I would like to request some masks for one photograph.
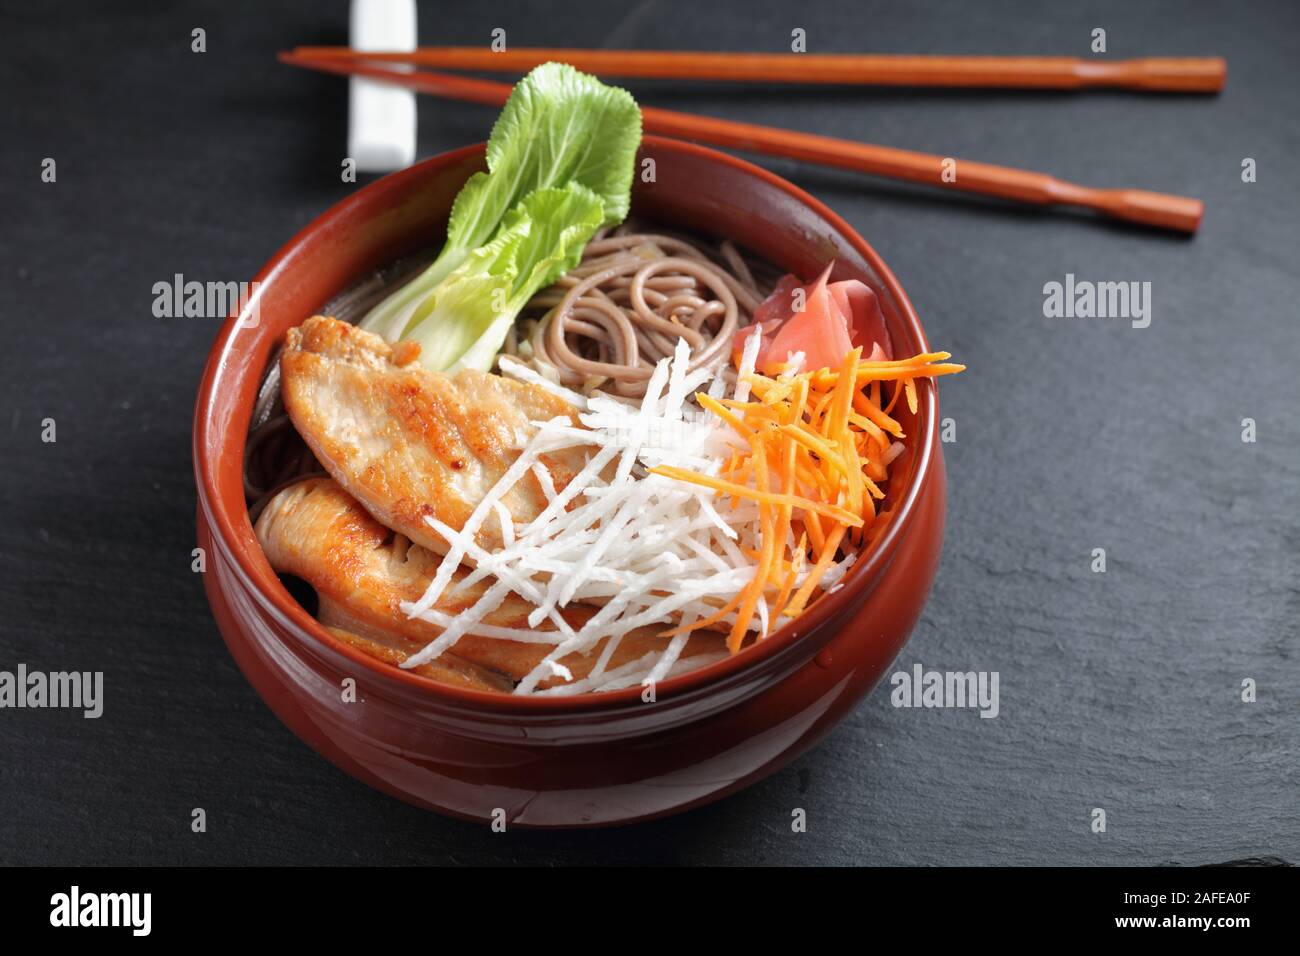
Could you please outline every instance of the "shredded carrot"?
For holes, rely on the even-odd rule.
[[[818,584],[834,558],[840,541],[847,527],[839,524],[828,536],[825,549],[813,569],[787,606],[786,613],[791,616],[797,616],[801,613],[813,590]]]
[[[779,587],[782,583],[782,567],[788,563],[784,558],[793,515],[793,507],[789,504],[783,504],[779,507],[778,519],[773,536],[775,551],[774,573],[778,575],[774,583]],[[793,496],[796,474],[795,464],[796,446],[791,442],[784,442],[784,459],[781,463],[782,493],[788,496]]]
[[[716,400],[706,394],[698,394],[697,399],[701,406],[717,415],[741,434],[746,435],[753,430],[744,423],[742,419]]]
[[[806,534],[803,534],[797,543],[785,577],[773,605],[771,618],[773,622],[783,614],[799,572],[802,568],[806,542]]]
[[[889,402],[883,409],[883,414],[887,415],[891,414],[903,390],[901,383],[895,386],[893,393]]]
[[[727,642],[728,650],[733,654],[739,651],[756,607],[768,582],[771,561],[775,550],[771,503],[760,498],[761,549],[756,574],[744,590],[738,612]],[[754,453],[756,492],[765,496],[768,494],[768,467],[765,443],[767,432],[756,432],[751,440],[751,446]]]
[[[820,519],[816,514],[806,515],[803,522],[806,534],[811,541],[818,557],[825,549],[825,536]]]
[[[735,597],[708,617],[665,633],[678,634],[716,626],[734,612],[727,643],[730,652],[738,652],[751,628],[760,601],[767,601],[769,623],[799,616],[826,587],[822,581],[838,558],[868,544],[890,516],[876,504],[887,499],[887,452],[893,442],[906,437],[901,423],[891,413],[904,396],[910,414],[918,414],[919,400],[916,380],[963,371],[964,366],[948,363],[949,353],[935,352],[886,361],[863,360],[860,348],[846,355],[840,367],[799,374],[787,367],[772,376],[749,372],[744,375],[752,396],[749,400],[714,399],[701,392],[698,403],[734,430],[742,442],[718,474],[707,474],[669,466],[650,468],[655,474],[711,488],[735,509],[743,500],[757,505],[758,531],[754,548],[746,544],[741,550],[756,562],[755,575]],[[884,382],[894,383],[887,405],[884,401]]]
[[[758,502],[762,505],[776,505],[784,503],[833,518],[849,526],[861,526],[863,518],[838,505],[797,496],[771,492],[763,488],[754,488],[672,466],[655,466],[648,470],[653,473],[713,488],[728,495]],[[763,461],[766,469],[765,454],[755,456],[755,462]],[[760,471],[756,464],[754,472]]]
[[[866,393],[861,392],[855,393],[853,406],[855,410],[879,428],[897,438],[905,437],[900,424],[883,412],[879,404],[880,396],[879,383],[872,383],[872,394],[869,398]]]
[[[690,624],[682,625],[676,628],[663,632],[661,636],[669,637],[703,628],[709,627],[719,622],[728,614],[735,610],[742,600],[746,592],[742,590],[726,605],[713,614]]]

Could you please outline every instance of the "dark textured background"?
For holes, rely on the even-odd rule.
[[[0,113],[0,396],[0,668],[105,670],[106,714],[95,722],[66,711],[0,711],[0,862],[382,862],[1205,863],[1267,854],[1300,863],[1297,624],[1300,552],[1297,351],[1297,7],[1293,4],[738,3],[655,2],[513,5],[486,0],[422,8],[423,42],[482,43],[501,25],[512,44],[783,50],[799,25],[814,51],[1087,54],[1091,28],[1108,30],[1109,56],[1226,54],[1232,73],[1220,98],[984,92],[708,89],[670,83],[633,85],[643,102],[1035,169],[1093,185],[1142,187],[1203,197],[1209,207],[1201,235],[1190,240],[763,159],[838,210],[883,254],[907,288],[934,342],[971,367],[943,385],[944,413],[957,421],[957,442],[946,449],[952,491],[945,557],[929,607],[898,665],[1001,672],[1001,717],[983,721],[973,711],[895,710],[879,690],[808,756],[736,797],[671,820],[600,833],[498,835],[410,808],[346,777],[293,738],[254,695],[225,652],[190,564],[194,507],[189,445],[192,401],[216,321],[153,318],[151,285],[178,272],[202,280],[246,280],[300,226],[355,188],[338,182],[346,122],[346,83],[275,65],[274,51],[299,43],[346,41],[346,4],[9,4],[3,16],[5,108]],[[1153,325],[1044,319],[1041,286],[1064,276],[1153,282]],[[421,156],[485,138],[492,111],[421,99]],[[1108,573],[1089,573],[1091,548],[1108,549]],[[1107,808],[1108,833],[1090,833],[1089,810]],[[808,809],[808,833],[789,832],[793,806]],[[57,419],[58,444],[40,442],[40,419]],[[1243,677],[1259,681],[1258,703],[1239,702]],[[189,52],[193,26],[207,29],[208,53]],[[57,184],[39,182],[44,156],[58,159]],[[1259,443],[1242,444],[1242,418],[1258,420]],[[189,832],[194,806],[208,811],[208,833]],[[1241,183],[1240,161],[1256,158],[1259,182]]]

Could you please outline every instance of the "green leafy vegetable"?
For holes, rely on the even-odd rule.
[[[600,226],[619,222],[627,216],[635,156],[641,133],[640,111],[630,95],[563,64],[549,63],[537,67],[517,84],[492,130],[487,149],[488,172],[471,176],[453,203],[445,246],[429,269],[375,307],[361,325],[391,340],[413,339],[421,343],[421,363],[434,370],[489,369],[516,315],[532,295],[578,263],[583,246]]]
[[[467,368],[489,369],[518,313],[534,293],[579,263],[584,245],[605,220],[601,198],[584,186],[572,181],[567,187],[535,190],[507,215],[493,241],[470,252],[467,258],[419,301],[409,332],[403,337],[417,341],[421,346],[420,359],[429,369]]]

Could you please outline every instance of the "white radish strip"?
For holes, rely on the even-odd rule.
[[[509,585],[503,582],[499,582],[487,590],[482,597],[469,609],[458,615],[442,634],[400,665],[403,669],[410,669],[435,659],[444,651],[453,646],[468,630],[481,621],[484,616],[499,607],[509,592]]]
[[[496,501],[494,505],[500,523],[500,527],[503,544],[508,547],[515,541],[515,531],[512,517],[509,510],[502,501]]]
[[[699,556],[710,564],[719,572],[725,573],[730,568],[714,551],[690,536],[687,536],[681,539],[684,544],[696,552]]]
[[[743,402],[749,400],[750,388],[747,376],[753,373],[760,346],[762,334],[761,326],[753,325],[753,332],[746,337],[738,370],[734,397],[736,401]]]
[[[605,435],[595,429],[612,428],[610,424],[598,421],[585,427],[580,427],[568,424],[566,419],[565,424],[535,423],[538,430],[548,436],[553,436],[558,440],[565,440],[571,445],[582,444],[603,447],[614,447],[621,451],[626,447],[626,443],[619,435]]]
[[[845,575],[855,562],[857,558],[857,553],[847,555],[842,561],[833,564],[827,570],[823,578],[828,586],[836,586],[841,583]]]
[[[546,662],[553,676],[559,677],[568,682],[573,682],[573,677],[571,670],[567,667],[553,661],[548,660]]]
[[[535,448],[531,447],[524,450],[489,491],[471,514],[464,527],[454,540],[449,539],[450,546],[431,583],[415,606],[419,610],[427,610],[437,602],[465,555],[468,543],[472,543],[478,529],[497,500],[513,487],[522,475],[530,469],[538,453]]]
[[[679,338],[676,345],[670,373],[668,391],[666,396],[663,421],[681,421],[681,405],[687,395],[686,374],[690,358],[690,347],[684,338]]]
[[[535,630],[484,624],[480,621],[464,633],[470,636],[477,636],[516,641],[522,643],[530,643],[556,645],[565,639],[565,635],[558,631]],[[410,616],[445,629],[455,622],[457,616],[435,609],[432,609]],[[412,606],[411,602],[403,602],[401,606],[403,611]]]
[[[638,675],[648,670],[656,656],[654,652],[649,652],[641,658],[603,675],[603,680],[594,680],[589,676],[573,683],[535,691],[536,696],[570,696],[596,689],[605,683]]]
[[[607,640],[597,661],[589,675],[593,680],[604,674],[609,662],[620,643],[624,634],[614,634]]]
[[[652,416],[658,408],[659,398],[669,376],[669,367],[666,360],[661,360],[657,365],[649,381],[644,399],[640,409],[631,422],[632,433],[627,440],[627,446],[621,458],[612,484],[619,484],[626,481],[639,452],[645,430]]]
[[[553,479],[549,470],[543,462],[539,461],[534,463],[531,469],[538,481],[548,502],[553,501],[556,496],[556,490]]]
[[[606,692],[649,683],[651,669],[647,671],[647,665],[654,654],[647,654],[642,659],[609,672],[605,676],[606,680],[584,688],[579,691]],[[679,659],[665,676],[670,677],[689,672],[727,658],[728,654],[723,652],[692,655],[685,659]],[[572,693],[570,689],[572,685],[565,685],[562,694],[557,691],[547,691],[542,693],[553,693],[557,696],[568,696]]]
[[[691,632],[687,631],[673,636],[668,645],[644,680],[653,684],[662,679],[670,670],[691,637]],[[688,626],[694,623],[700,616],[691,609],[685,609],[682,615],[681,622],[682,626]]]
[[[562,512],[573,499],[591,479],[593,475],[597,474],[614,458],[615,450],[610,448],[603,448],[590,459],[578,474],[548,505],[539,516],[528,525],[520,535],[520,539],[527,539],[541,532],[549,521]]]
[[[738,533],[722,517],[714,507],[708,496],[701,495],[698,500],[700,508],[713,524],[723,532],[726,538],[737,539]],[[711,491],[713,489],[703,489]]]
[[[710,587],[702,586],[698,588],[690,588],[660,599],[639,614],[620,620],[620,626],[629,629],[664,621],[670,614],[688,602],[706,594],[717,593]],[[733,579],[731,587],[721,593],[730,596],[752,576],[751,571],[748,576],[738,575]]]
[[[498,359],[498,367],[502,373],[518,380],[532,384],[570,403],[579,409],[587,408],[587,400],[580,394],[552,381],[511,356],[501,355]]]
[[[674,575],[661,571],[644,577],[640,590],[625,588],[612,595],[608,603],[586,623],[565,649],[565,653],[577,650],[585,651],[606,637],[624,633],[641,623],[639,612],[648,604],[657,604],[661,599],[662,587],[674,579]]]
[[[566,606],[578,584],[585,580],[586,575],[601,559],[606,551],[623,528],[633,517],[641,511],[651,491],[638,482],[635,489],[615,515],[605,525],[600,536],[585,555],[581,564],[571,579],[565,583],[560,593],[559,605]]]
[[[596,643],[603,628],[621,613],[625,601],[619,598],[615,598],[596,613],[579,632],[576,636],[565,641],[556,647],[531,671],[522,679],[513,692],[520,695],[529,693],[536,689],[536,685],[546,676],[551,662],[561,659],[570,653],[586,649]]]
[[[536,601],[542,599],[542,589],[523,577],[514,574],[508,569],[503,568],[497,576],[508,582],[517,593],[529,600]],[[475,560],[479,565],[491,561],[491,555],[472,540],[465,543],[467,555]],[[426,516],[426,523],[450,542],[459,534],[448,525],[430,516]],[[477,582],[473,580],[474,576],[470,575],[453,589],[453,593],[466,589]],[[560,619],[563,631],[569,626]]]
[[[733,541],[737,537],[734,532],[729,536],[720,537],[714,536],[714,541],[717,545],[731,561],[734,567],[751,567],[750,559],[742,553]]]

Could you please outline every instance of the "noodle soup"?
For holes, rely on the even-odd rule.
[[[627,93],[550,63],[522,80],[488,142],[488,171],[470,177],[451,208],[446,241],[435,257],[399,263],[290,329],[262,385],[246,447],[243,487],[265,557],[336,639],[394,667],[467,689],[527,696],[574,696],[657,682],[745,652],[826,599],[890,520],[890,471],[908,447],[897,409],[918,412],[918,382],[963,370],[940,351],[897,358],[875,290],[856,277],[833,279],[835,258],[818,263],[819,276],[784,274],[728,238],[708,239],[627,217],[640,114]]]
[[[861,422],[881,437],[872,455],[863,435],[857,507],[871,509],[872,521],[858,519],[843,494],[820,505],[810,500],[825,462],[842,457],[824,443],[826,368],[814,376],[787,362],[769,379],[753,370],[762,333],[747,341],[756,316],[803,287],[728,240],[710,240],[635,220],[592,237],[575,267],[529,300],[506,338],[496,370],[539,392],[587,412],[579,420],[593,442],[567,472],[542,454],[522,476],[542,484],[543,503],[518,522],[498,497],[489,503],[503,530],[488,553],[457,537],[465,529],[423,516],[444,537],[417,541],[377,519],[372,497],[340,488],[317,456],[281,400],[282,357],[277,355],[263,384],[247,447],[245,482],[250,514],[271,560],[290,588],[337,637],[381,661],[459,686],[504,693],[565,694],[610,690],[699,668],[766,637],[783,614],[794,616],[843,577],[881,516],[870,496],[886,499],[887,469],[905,447],[884,430],[898,428],[887,413],[917,375],[943,373],[945,366],[901,365],[881,359],[877,379],[845,399],[866,413]],[[759,468],[783,465],[719,437],[732,425],[751,436],[766,426],[768,412],[796,424],[783,486],[775,480],[746,496]],[[307,325],[356,320],[429,259],[423,256],[397,263],[343,294]],[[823,406],[821,414],[794,409],[774,393],[792,387]],[[550,526],[529,549],[517,545],[550,510]],[[646,483],[665,476],[680,479],[662,493],[637,496]],[[587,577],[557,596],[553,582],[584,567]],[[621,502],[602,513],[580,499],[585,495]],[[625,607],[585,638],[580,637],[621,601]],[[669,400],[668,378],[690,385]],[[661,560],[673,562],[673,574],[654,578]],[[691,601],[676,602],[673,595],[699,585]],[[882,324],[874,352],[889,348]],[[577,489],[557,513],[557,495]],[[393,350],[377,339],[373,345],[391,359]],[[528,455],[527,441],[506,455]],[[492,595],[507,580],[508,599]],[[454,414],[438,428],[455,431]],[[756,388],[764,401],[742,400]],[[631,462],[619,482],[619,459]]]
[[[455,192],[484,165],[482,145],[439,156],[364,187],[302,230],[258,275],[263,322],[252,330],[228,323],[212,348],[197,402],[194,447],[199,502],[198,540],[209,562],[203,581],[221,634],[251,686],[290,729],[347,774],[422,807],[484,822],[504,816],[512,828],[602,826],[662,816],[736,792],[806,751],[874,686],[902,647],[923,608],[941,548],[945,496],[936,384],[916,374],[917,413],[910,412],[905,387],[890,414],[905,433],[873,520],[846,575],[809,600],[802,615],[776,617],[764,638],[754,631],[735,655],[657,680],[623,673],[626,686],[518,693],[511,681],[467,682],[468,671],[445,654],[412,668],[377,640],[361,648],[356,629],[321,623],[337,585],[288,591],[277,579],[265,544],[249,524],[240,473],[258,387],[270,365],[278,379],[286,333],[319,312],[361,320],[382,298],[433,262]],[[657,183],[636,183],[631,210],[654,230],[715,230],[806,281],[836,261],[831,280],[861,279],[878,293],[896,356],[928,351],[923,328],[900,284],[871,246],[831,210],[793,185],[752,164],[690,143],[648,136],[636,161],[656,160]],[[436,572],[446,555],[417,546],[405,549],[395,531],[356,511],[356,499],[338,489],[301,496],[307,502],[350,504],[354,525],[336,524],[355,559],[368,542],[388,566]],[[714,503],[725,521],[764,506],[722,495]],[[484,636],[470,632],[447,653],[492,651]],[[699,584],[689,566],[669,581],[674,593]],[[316,554],[307,536],[288,536],[300,556]],[[678,435],[689,427],[660,417],[654,430]],[[358,628],[375,608],[344,605]],[[573,685],[589,678],[605,648],[600,647],[584,674],[575,667]],[[685,403],[687,418],[707,395],[712,381]],[[366,283],[387,262],[407,271]],[[367,301],[355,307],[336,293],[345,288]],[[887,407],[898,377],[880,384]],[[734,351],[723,376],[737,378]],[[735,481],[749,486],[738,457]],[[812,396],[826,383],[824,376],[808,384]],[[429,642],[406,644],[417,653]]]

